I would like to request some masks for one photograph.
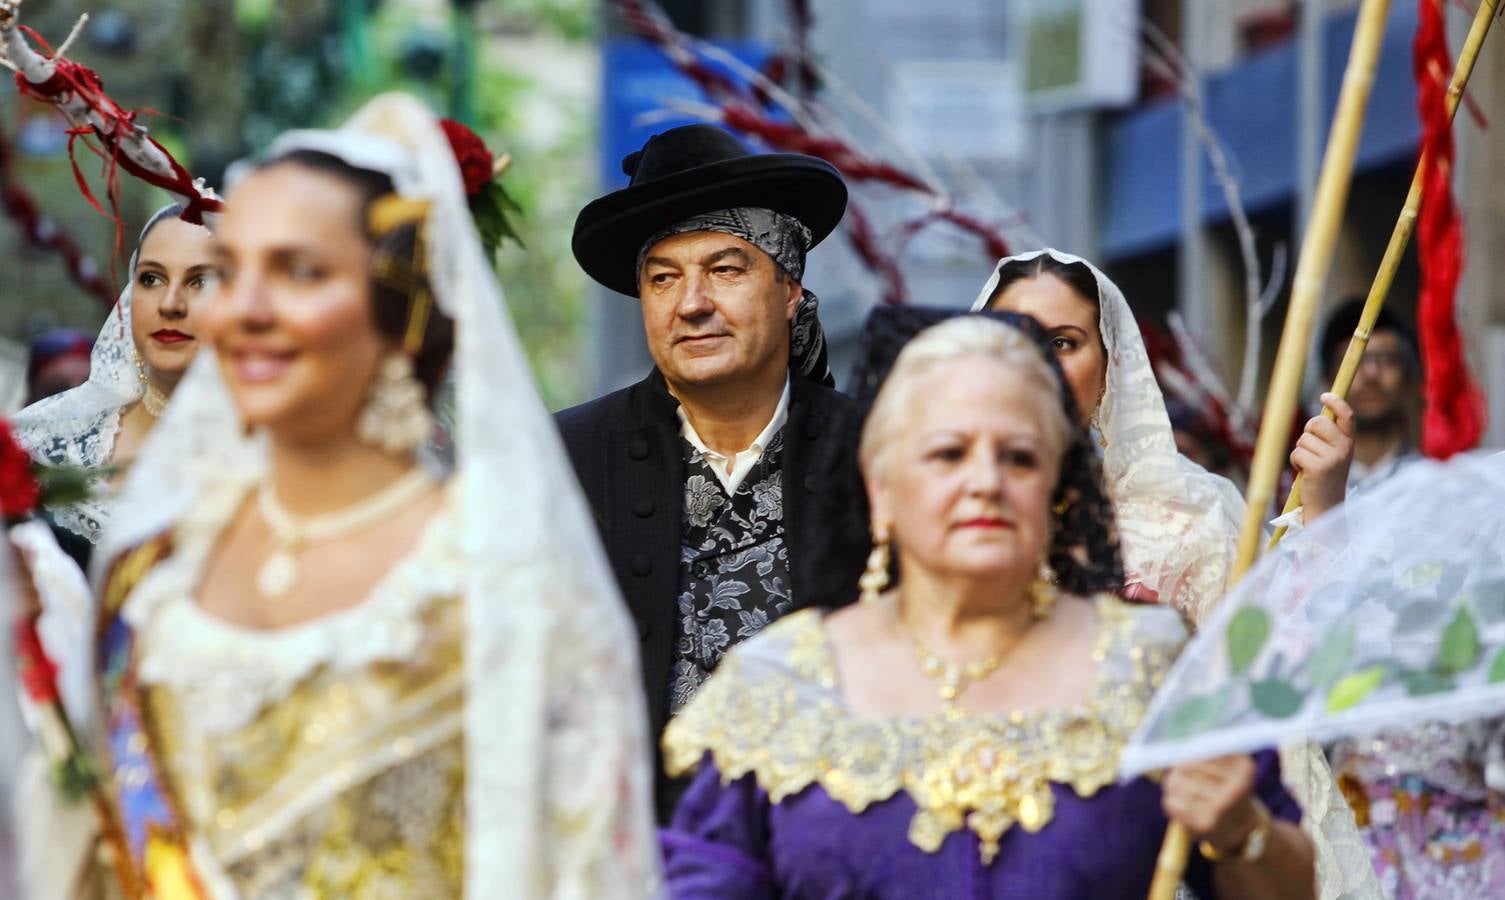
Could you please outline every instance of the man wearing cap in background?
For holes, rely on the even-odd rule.
[[[1422,458],[1415,444],[1415,426],[1420,403],[1421,366],[1416,335],[1391,311],[1382,307],[1346,398],[1354,411],[1354,457],[1348,477],[1348,493],[1350,497],[1389,478],[1406,463]],[[1323,330],[1321,347],[1327,368],[1328,384],[1332,383],[1359,322],[1364,303],[1362,298],[1349,298],[1330,315]]]
[[[729,648],[780,616],[817,601],[800,587],[817,583],[816,567],[849,569],[853,597],[864,559],[820,558],[807,550],[817,528],[814,495],[845,474],[836,422],[852,403],[834,390],[814,295],[802,286],[806,253],[835,229],[845,211],[847,188],[834,168],[820,159],[790,154],[751,154],[734,136],[712,125],[690,125],[658,134],[622,162],[630,185],[587,204],[576,220],[572,250],[586,273],[613,290],[639,299],[654,371],[631,387],[557,414],[571,461],[596,514],[606,549],[638,628],[650,724],[655,740],[669,717],[686,703]],[[660,819],[667,820],[678,792],[659,771],[657,798]]]

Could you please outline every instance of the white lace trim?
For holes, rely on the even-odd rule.
[[[13,421],[17,441],[37,462],[89,469],[100,469],[110,463],[123,411],[139,401],[141,390],[134,359],[130,315],[131,290],[128,286],[101,329],[92,352],[89,379],[82,385],[31,405],[16,415]],[[108,521],[115,494],[104,477],[93,479],[91,497],[75,504],[50,510],[57,524],[97,544]]]
[[[267,706],[285,698],[319,666],[348,672],[379,661],[409,659],[425,634],[420,614],[435,599],[460,595],[456,537],[448,504],[426,527],[417,549],[394,565],[361,604],[290,628],[265,631],[240,627],[204,612],[194,599],[207,557],[246,490],[243,484],[209,492],[201,512],[176,529],[174,553],[146,576],[130,597],[121,614],[138,632],[139,677],[144,683],[168,686],[194,714],[196,727],[206,735],[225,734],[244,728]]]
[[[42,607],[42,612],[37,624],[38,635],[50,657],[58,667],[58,682],[64,705],[75,728],[86,730],[95,718],[91,636],[95,609],[92,592],[84,575],[75,562],[60,549],[49,527],[38,519],[9,528],[8,539],[21,553],[27,564]]]
[[[1321,750],[1317,745],[1309,743],[1280,748],[1282,780],[1303,811],[1302,829],[1312,840],[1316,851],[1318,897],[1322,900],[1369,900],[1382,896],[1368,847],[1358,829],[1351,809],[1339,790]]]

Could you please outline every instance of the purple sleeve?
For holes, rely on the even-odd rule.
[[[1253,754],[1256,765],[1254,793],[1268,809],[1275,820],[1299,824],[1302,816],[1302,810],[1283,785],[1278,753],[1273,750],[1263,750]],[[1199,898],[1215,898],[1219,896],[1213,886],[1212,864],[1202,857],[1196,846],[1191,848],[1185,882]]]
[[[670,826],[659,831],[670,898],[677,900],[704,898],[719,900],[772,900],[776,895],[772,871],[768,859],[768,798],[750,774],[725,785],[708,753],[676,807]]]
[[[1269,810],[1274,818],[1299,824],[1303,814],[1301,808],[1285,787],[1282,780],[1278,753],[1273,750],[1264,750],[1254,754],[1256,765],[1254,792]]]

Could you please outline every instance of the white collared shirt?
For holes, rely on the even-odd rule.
[[[682,406],[678,407],[676,412],[682,424],[681,434],[703,457],[715,473],[729,496],[733,495],[762,456],[767,447],[787,422],[790,396],[790,381],[786,378],[785,386],[771,420],[749,446],[729,457],[708,447],[700,437],[689,420]]]

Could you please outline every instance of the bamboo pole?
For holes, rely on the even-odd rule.
[[[1331,389],[1331,393],[1345,398],[1356,374],[1381,309],[1386,299],[1417,222],[1423,191],[1423,174],[1429,160],[1424,152],[1418,163],[1404,204],[1365,302],[1359,321]],[[1446,97],[1447,111],[1450,121],[1456,112],[1485,38],[1496,17],[1498,0],[1481,0],[1455,67]],[[1290,513],[1301,505],[1300,491],[1304,477],[1298,474],[1283,512]],[[1274,533],[1269,545],[1272,549],[1285,535],[1286,527],[1282,525]],[[1324,408],[1323,415],[1333,419],[1331,411]]]
[[[1286,428],[1295,411],[1314,317],[1340,227],[1366,109],[1384,33],[1390,0],[1364,0],[1359,15],[1317,186],[1310,222],[1304,237],[1275,366],[1255,450],[1238,552],[1229,583],[1235,582],[1250,568],[1258,552],[1264,517],[1272,501],[1285,454]],[[1152,900],[1172,900],[1184,869],[1190,841],[1184,826],[1173,822],[1169,826],[1149,895]]]

